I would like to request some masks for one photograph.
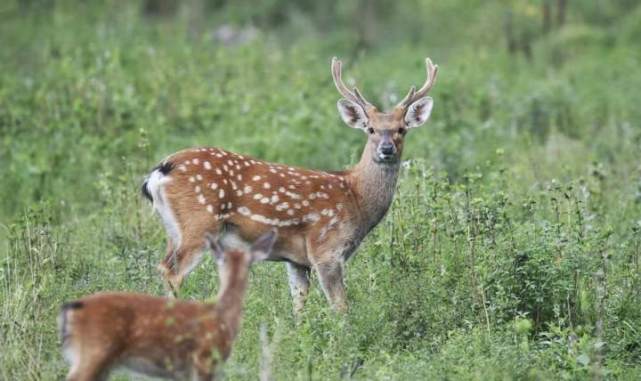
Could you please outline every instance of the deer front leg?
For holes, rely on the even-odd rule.
[[[286,263],[289,279],[290,290],[293,302],[293,313],[295,317],[299,317],[304,306],[308,293],[310,284],[309,277],[310,270],[309,268],[292,263]]]
[[[341,312],[347,312],[347,306],[343,276],[343,263],[339,260],[317,264],[315,267],[318,274],[320,283],[325,294],[329,302],[336,311]]]

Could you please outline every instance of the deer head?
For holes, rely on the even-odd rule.
[[[372,104],[365,99],[355,86],[351,92],[343,82],[341,76],[341,61],[334,57],[331,66],[332,74],[336,88],[343,97],[336,103],[342,119],[349,127],[361,129],[368,135],[367,152],[375,162],[382,165],[395,164],[399,162],[403,147],[404,137],[409,129],[418,127],[425,123],[430,116],[433,104],[433,98],[426,96],[434,84],[437,76],[438,66],[433,64],[429,58],[426,59],[427,80],[417,92],[414,86],[409,91],[405,98],[389,112],[381,112]]]
[[[249,251],[229,250],[225,251],[216,238],[210,234],[206,235],[207,244],[217,264],[219,272],[221,291],[226,290],[232,281],[232,277],[244,278],[251,264],[255,262],[267,259],[278,236],[276,229],[272,229],[261,235],[252,245]]]

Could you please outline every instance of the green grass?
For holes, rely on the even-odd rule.
[[[637,379],[641,377],[641,131],[638,95],[641,85],[638,8],[613,23],[578,16],[578,5],[565,28],[533,41],[533,59],[506,55],[501,38],[501,2],[476,3],[468,13],[457,12],[463,1],[440,6],[418,1],[416,12],[436,21],[426,31],[451,26],[452,35],[431,33],[401,41],[396,34],[360,51],[345,21],[333,32],[311,32],[300,22],[266,31],[249,43],[226,47],[211,38],[213,25],[182,11],[175,19],[141,20],[137,5],[111,4],[99,8],[67,1],[51,9],[20,11],[10,2],[0,29],[0,269],[0,380],[46,380],[63,378],[68,369],[60,353],[55,320],[61,302],[101,290],[126,290],[160,294],[163,287],[154,267],[164,254],[164,231],[139,192],[140,181],[159,159],[186,146],[213,145],[269,160],[317,168],[341,169],[357,161],[365,136],[341,124],[335,106],[338,97],[329,75],[329,59],[336,54],[346,61],[345,75],[356,80],[369,99],[385,105],[424,79],[423,58],[428,54],[440,67],[440,77],[432,93],[436,104],[429,124],[407,134],[404,169],[393,206],[385,219],[367,238],[347,266],[349,314],[337,317],[328,307],[316,279],[300,325],[292,317],[284,266],[273,262],[253,268],[242,331],[225,370],[227,380],[257,379],[260,358],[259,327],[266,326],[271,342],[274,379]],[[210,301],[218,288],[215,267],[209,258],[186,280],[183,297]]]

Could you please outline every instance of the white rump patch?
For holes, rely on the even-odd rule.
[[[163,175],[157,168],[150,175],[147,181],[147,188],[152,196],[154,209],[159,215],[168,235],[175,247],[180,247],[181,243],[181,232],[177,221],[169,201],[166,196],[163,186],[173,180],[170,176]]]

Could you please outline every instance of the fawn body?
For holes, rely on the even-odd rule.
[[[65,358],[72,364],[67,380],[82,381],[106,379],[113,368],[122,367],[151,376],[181,380],[187,379],[212,380],[215,374],[216,366],[227,359],[241,323],[242,308],[250,264],[266,257],[276,238],[275,232],[271,231],[259,238],[249,252],[233,251],[226,252],[210,239],[218,262],[221,286],[216,304],[201,303],[130,293],[97,293],[63,305],[59,320]]]
[[[417,92],[413,87],[404,100],[389,113],[381,112],[363,98],[358,89],[348,90],[341,80],[341,62],[334,59],[331,64],[334,83],[343,97],[337,104],[342,119],[348,126],[366,131],[368,139],[358,165],[344,171],[318,171],[271,163],[216,148],[197,148],[181,151],[166,158],[151,173],[143,185],[142,191],[152,202],[163,222],[168,235],[167,253],[159,267],[170,289],[176,291],[186,276],[198,263],[202,254],[202,237],[207,233],[219,236],[224,247],[243,248],[264,230],[274,226],[279,228],[279,238],[268,260],[287,261],[294,312],[301,312],[309,287],[309,271],[313,268],[317,273],[324,292],[334,308],[343,311],[347,308],[343,280],[343,265],[367,234],[385,215],[392,201],[398,176],[404,138],[407,130],[422,125],[430,116],[433,99],[424,96],[434,84],[438,68],[427,58],[427,81]]]

